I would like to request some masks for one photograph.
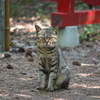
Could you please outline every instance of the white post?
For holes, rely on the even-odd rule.
[[[79,44],[79,38],[77,26],[67,26],[69,27],[61,28],[59,29],[58,36],[58,45],[68,47],[72,47],[80,45]]]

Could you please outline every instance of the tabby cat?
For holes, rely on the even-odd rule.
[[[63,55],[60,48],[58,47],[57,42],[57,32],[58,28],[57,27],[53,28],[46,28],[42,29],[37,25],[35,25],[35,26],[37,33],[36,37],[37,47],[38,59],[39,69],[40,81],[40,85],[39,89],[43,89],[47,88],[47,91],[53,91],[60,88],[65,88],[67,89],[69,85],[70,75],[70,70],[67,64],[66,63]]]

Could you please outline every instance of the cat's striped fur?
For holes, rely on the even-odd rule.
[[[49,28],[42,29],[37,25],[35,25],[36,30],[37,32],[37,36],[36,40],[37,44],[38,48],[37,46],[38,59],[39,67],[40,81],[40,85],[39,89],[42,89],[47,88],[48,91],[53,91],[55,90],[63,87],[64,88],[68,88],[70,77],[70,70],[66,63],[62,53],[60,49],[59,47],[58,49],[57,42],[57,27],[53,29]]]

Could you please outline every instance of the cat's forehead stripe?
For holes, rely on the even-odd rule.
[[[57,34],[54,33],[56,33],[55,30],[54,30],[51,28],[45,28],[41,30],[38,32],[38,37],[56,37]]]

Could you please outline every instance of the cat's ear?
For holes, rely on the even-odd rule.
[[[54,28],[57,32],[59,28],[59,26],[56,26]]]
[[[41,29],[38,25],[35,25],[35,28],[38,33]]]

